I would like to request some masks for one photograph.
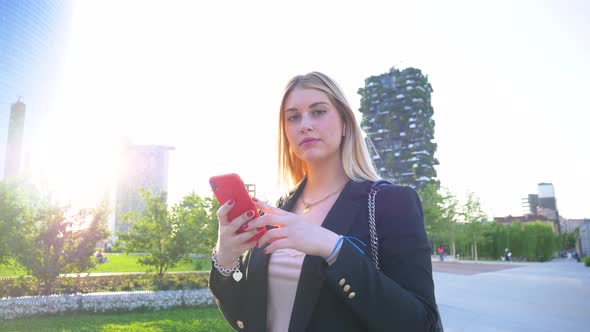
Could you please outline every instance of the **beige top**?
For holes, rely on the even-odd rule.
[[[302,265],[306,254],[293,249],[279,249],[271,254],[268,267],[268,283],[267,322],[267,332],[279,332],[288,331],[292,311],[295,298]]]

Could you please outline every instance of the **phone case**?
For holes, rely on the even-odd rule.
[[[230,222],[239,216],[251,210],[255,212],[254,218],[259,216],[258,210],[253,203],[249,194],[241,178],[235,173],[214,176],[209,179],[209,182],[214,194],[220,205],[224,204],[231,199],[235,199],[235,204],[228,214],[228,219]],[[249,240],[257,240],[265,233],[266,229],[261,231]],[[238,233],[244,232],[241,228],[238,231]]]

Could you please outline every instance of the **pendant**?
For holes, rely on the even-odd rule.
[[[303,202],[305,203],[303,203],[304,205],[303,213],[307,213],[310,212],[311,208],[311,204]]]
[[[241,272],[241,271],[238,270],[234,272],[232,276],[233,276],[233,279],[237,282],[238,282],[242,279],[243,275]]]

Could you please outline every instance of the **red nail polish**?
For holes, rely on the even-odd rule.
[[[259,247],[259,241],[256,242],[256,247]]]
[[[264,254],[267,254],[267,249],[265,249],[263,250]]]
[[[232,199],[231,199],[228,201],[228,205],[232,205],[236,202]]]
[[[242,224],[242,229],[245,230],[249,229],[248,228],[248,224],[247,223],[243,225]]]
[[[248,211],[247,214],[248,217],[250,217],[254,216],[254,212],[252,211]]]
[[[254,197],[252,199],[253,202],[258,202],[258,199]]]
[[[263,227],[258,227],[256,228],[257,232],[261,232],[263,229]]]

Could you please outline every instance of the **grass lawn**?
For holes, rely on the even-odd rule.
[[[26,275],[26,271],[19,266],[15,266],[12,260],[9,261],[12,261],[8,264],[4,265],[0,265],[0,277],[5,277],[22,276]]]
[[[106,253],[105,256],[108,257],[108,261],[102,264],[98,264],[90,272],[102,273],[119,272],[145,272],[148,267],[140,265],[137,261],[139,255],[133,254]],[[198,270],[207,271],[210,269],[210,258],[200,258],[198,259],[194,259],[190,262],[181,262],[174,268],[168,271],[173,272],[179,272],[194,271]],[[22,276],[26,275],[26,271],[20,267],[16,267],[12,264],[0,266],[0,277],[5,277]]]
[[[108,253],[103,255],[108,258],[108,262],[101,264],[97,264],[95,268],[90,271],[91,272],[105,273],[106,272],[145,272],[148,267],[140,265],[137,261],[137,259],[142,256],[131,254]],[[195,271],[195,259],[190,262],[185,261],[179,263],[177,266],[169,270],[171,272],[178,271],[176,272]],[[207,262],[211,262],[208,258]]]
[[[234,331],[224,319],[216,308],[179,308],[164,311],[100,314],[81,314],[58,316],[29,318],[13,320],[0,320],[0,331]]]

